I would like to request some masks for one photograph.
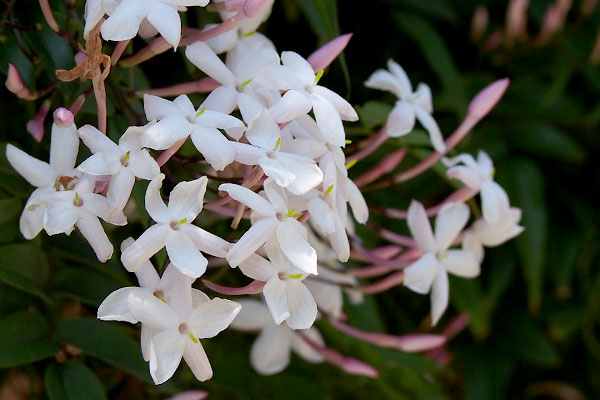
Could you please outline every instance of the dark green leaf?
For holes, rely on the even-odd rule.
[[[53,291],[75,298],[87,304],[94,306],[98,306],[106,297],[110,293],[120,288],[120,285],[105,275],[91,269],[79,268],[66,268],[58,271],[54,277],[52,284]]]
[[[106,400],[107,398],[101,383],[91,370],[84,365],[73,361],[61,365],[60,371],[62,378],[64,388],[68,399],[73,400],[83,399],[90,400]]]
[[[17,344],[30,342],[35,340],[40,339],[48,334],[48,326],[47,322],[42,315],[37,312],[27,311],[22,311],[7,316],[0,320],[0,349],[5,349]]]
[[[69,400],[62,381],[62,377],[60,371],[60,365],[53,363],[46,368],[44,378],[44,382],[46,393],[51,400]]]
[[[6,223],[10,221],[16,221],[22,212],[23,206],[20,200],[15,198],[9,198],[0,200],[0,224]]]
[[[54,357],[56,353],[60,350],[60,346],[52,341],[43,340],[40,341],[25,343],[13,346],[9,349],[3,349],[0,353],[0,368],[6,368],[29,364],[48,358]]]

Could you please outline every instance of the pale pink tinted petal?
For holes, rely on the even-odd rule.
[[[273,118],[278,123],[282,123],[295,120],[297,118],[308,113],[312,108],[312,104],[305,94],[297,90],[288,90],[282,97],[282,98],[270,107],[269,111]]]
[[[266,109],[262,109],[255,119],[249,122],[248,129],[246,132],[246,136],[248,140],[252,145],[260,147],[267,150],[273,150],[275,147],[277,142],[281,137],[279,126],[277,124]]]
[[[354,182],[348,179],[346,183],[347,198],[353,213],[354,217],[356,221],[362,224],[366,223],[369,215],[369,210],[366,202],[362,194]]]
[[[291,153],[280,153],[275,156],[279,164],[279,165],[289,172],[294,174],[294,179],[286,187],[290,192],[297,195],[301,195],[306,193],[320,184],[323,180],[323,174],[319,167],[316,164],[300,161],[288,156]]]
[[[315,251],[306,240],[306,228],[299,222],[292,218],[287,218],[277,226],[277,236],[282,250],[293,265],[309,274],[317,274],[317,257]]]
[[[205,176],[188,182],[181,182],[176,185],[169,195],[169,203],[168,208],[172,216],[179,220],[184,219],[191,223],[197,216],[202,209],[204,196],[206,189],[208,178]]]
[[[170,147],[179,140],[188,137],[194,127],[184,118],[177,116],[173,117],[167,117],[148,127],[144,133],[142,140],[144,146],[156,150],[164,150]]]
[[[221,184],[218,189],[220,191],[225,191],[234,199],[244,204],[258,213],[266,217],[275,216],[275,211],[269,202],[256,193],[247,188],[240,185],[230,184]]]
[[[62,233],[70,233],[72,230],[79,217],[78,208],[73,205],[72,202],[66,201],[56,201],[49,206],[45,211],[43,220],[44,228],[49,235],[52,235]]]
[[[130,197],[135,181],[134,175],[126,168],[122,168],[120,172],[115,175],[111,178],[110,185],[107,194],[107,198],[109,206],[112,209],[122,211]]]
[[[309,290],[317,304],[319,309],[326,313],[328,315],[338,319],[341,313],[343,304],[343,297],[341,287],[328,283],[313,279],[307,279],[302,281]]]
[[[287,197],[285,193],[285,189],[277,184],[271,177],[264,182],[263,187],[268,199],[278,213],[287,213],[288,209],[288,204]]]
[[[103,175],[113,175],[119,172],[122,168],[120,163],[117,162],[119,161],[110,155],[112,154],[106,154],[103,150],[94,154],[81,163],[77,168],[79,170],[85,173],[98,176]],[[116,163],[112,161],[117,161]]]
[[[129,294],[133,291],[140,290],[144,290],[136,287],[123,287],[109,294],[100,305],[97,312],[97,318],[101,320],[125,321],[134,324],[139,321],[133,316],[129,310],[128,299]]]
[[[148,121],[159,120],[169,117],[178,116],[184,116],[181,109],[180,109],[172,102],[168,100],[152,95],[148,94],[144,94],[143,100],[146,117]]]
[[[100,262],[105,262],[112,257],[113,251],[113,247],[106,234],[97,216],[93,215],[88,212],[81,212],[78,220],[76,224],[81,233],[86,239],[94,251],[97,257]]]
[[[247,258],[239,264],[239,268],[240,268],[243,274],[250,278],[261,281],[268,281],[272,278],[276,277],[279,271],[268,261],[262,257],[256,254],[252,254],[251,256]]]
[[[476,171],[471,168],[464,166],[455,166],[447,170],[446,174],[449,178],[461,180],[466,186],[476,190],[479,189],[481,182],[479,175]]]
[[[446,148],[442,134],[436,122],[431,115],[419,106],[415,105],[414,108],[418,119],[428,132],[433,147],[437,152],[444,153]]]
[[[356,112],[352,106],[346,100],[336,93],[329,89],[325,87],[317,85],[312,90],[313,93],[317,93],[322,96],[333,105],[342,119],[348,121],[358,121],[358,116]]]
[[[447,273],[441,269],[437,274],[431,288],[431,312],[432,326],[435,326],[448,306],[449,294],[449,285]]]
[[[447,272],[461,277],[470,278],[478,276],[480,272],[480,265],[477,261],[474,254],[472,252],[465,250],[448,250],[440,259],[440,263],[443,265]]]
[[[151,339],[150,361],[150,373],[156,385],[166,382],[173,375],[180,363],[186,346],[186,339],[179,333],[177,329],[171,329],[160,332]]]
[[[236,90],[230,87],[226,86],[219,86],[208,95],[203,103],[202,102],[201,108],[205,107],[209,110],[212,110],[222,112],[226,114],[230,113],[235,109],[237,100],[238,94]],[[236,140],[239,140],[239,137],[236,137]]]
[[[345,146],[345,134],[340,116],[337,111],[329,101],[319,94],[313,94],[312,99],[313,110],[317,124],[325,137],[331,144],[342,147]]]
[[[195,343],[190,340],[185,340],[185,349],[183,355],[184,359],[192,371],[192,372],[197,379],[202,382],[212,378],[213,374],[212,368],[201,343]]]
[[[253,80],[258,85],[263,86],[269,89],[278,90],[288,90],[293,89],[302,90],[304,86],[295,73],[284,66],[266,66],[258,71],[258,72]]]
[[[105,40],[120,41],[131,39],[136,35],[140,24],[146,16],[148,12],[148,3],[144,0],[126,0],[121,2],[106,21],[102,24],[101,29],[102,36]]]
[[[410,231],[416,242],[418,247],[424,252],[434,252],[436,246],[432,230],[424,208],[420,202],[412,200],[408,210],[407,223]]]
[[[172,263],[183,273],[193,278],[197,278],[204,274],[208,261],[195,246],[192,240],[184,233],[176,231],[171,231],[166,237],[165,241],[167,252]]]
[[[286,282],[280,280],[277,277],[269,280],[263,289],[263,294],[268,307],[274,320],[277,325],[281,324],[285,320],[290,317],[287,301],[287,286]]]
[[[168,209],[161,197],[160,190],[164,178],[164,174],[160,174],[153,179],[148,186],[145,196],[145,207],[151,217],[156,221],[162,223],[171,223],[170,219],[171,217]]]
[[[415,93],[416,98],[413,103],[424,109],[427,113],[431,114],[433,111],[432,98],[431,91],[428,85],[423,83],[419,83],[417,87],[417,91]]]
[[[433,281],[438,271],[438,261],[433,253],[426,253],[418,260],[408,267],[404,269],[404,285],[415,292],[421,294],[425,294],[429,292]]]
[[[285,51],[281,53],[281,60],[284,65],[292,70],[297,76],[305,87],[307,87],[313,84],[315,80],[315,73],[313,69],[310,65],[307,60],[306,60],[298,54],[292,51]]]
[[[146,18],[151,25],[154,26],[164,39],[176,48],[179,42],[181,34],[181,22],[177,10],[173,7],[158,1],[157,2],[153,2]]]
[[[52,131],[49,163],[56,172],[63,174],[70,172],[74,168],[79,148],[79,138],[77,135],[75,124],[71,124],[69,127],[63,128],[58,127],[55,123],[52,126]]]
[[[277,158],[273,158],[265,156],[259,160],[259,164],[266,175],[275,180],[277,184],[283,187],[286,187],[293,183],[296,177],[293,171],[289,169],[289,167],[285,165]]]
[[[256,331],[261,329],[264,327],[273,323],[271,315],[264,303],[253,299],[243,299],[239,301],[242,307],[241,310],[230,325],[231,328],[250,331]]]
[[[192,224],[185,224],[180,227],[180,231],[184,233],[191,238],[197,248],[204,253],[206,253],[218,257],[224,258],[233,245],[221,238]]]
[[[235,160],[243,164],[248,165],[254,165],[258,164],[260,160],[266,156],[266,152],[264,149],[258,148],[248,144],[242,143],[233,142],[232,145],[236,152]]]
[[[486,221],[492,225],[499,223],[501,218],[507,214],[510,206],[508,196],[502,187],[494,181],[488,180],[481,185],[481,194],[483,215]]]
[[[77,133],[84,143],[90,150],[92,153],[96,153],[100,151],[105,151],[114,152],[119,151],[118,145],[109,138],[107,136],[91,125],[85,125],[78,129]]]
[[[215,336],[220,332],[227,328],[236,316],[241,311],[241,305],[236,302],[219,298],[215,298],[196,307],[189,316],[187,320],[188,327],[195,337],[200,339],[207,338],[211,338]]]
[[[336,215],[334,219],[336,226],[336,231],[328,236],[329,241],[334,252],[339,261],[344,262],[348,261],[350,253],[350,247],[348,237],[346,231],[340,218]]]
[[[180,272],[178,268],[172,263],[170,263],[165,270],[161,278],[160,287],[163,292],[164,298],[169,306],[172,308],[181,322],[188,316],[192,309],[192,291],[191,286],[194,280],[194,279]]]
[[[144,149],[136,153],[132,154],[131,153],[128,165],[128,169],[137,177],[142,179],[151,180],[155,178],[160,172],[160,169],[156,161],[152,157],[146,149]]]
[[[129,247],[122,252],[121,261],[127,270],[131,272],[135,272],[156,253],[165,246],[165,236],[172,230],[168,225],[158,224],[150,227]]]
[[[152,328],[159,329],[168,329],[177,327],[178,321],[174,311],[165,303],[156,297],[151,292],[144,290],[130,292],[128,299],[128,303],[129,309],[132,315],[143,324],[147,325]]]
[[[266,375],[272,375],[282,371],[289,364],[292,332],[288,327],[272,325],[264,328],[252,346],[250,357],[251,363],[253,367],[259,374]]]
[[[150,353],[151,341],[152,337],[156,335],[159,332],[142,323],[141,328],[140,339],[140,343],[142,354],[144,361],[149,362],[150,358]]]
[[[324,357],[305,341],[303,338],[296,334],[292,335],[292,350],[302,358],[307,361],[313,363],[319,363],[324,361]],[[322,346],[325,346],[324,340],[318,330],[313,327],[304,332],[314,342]]]
[[[468,207],[466,204],[458,202],[451,202],[442,206],[436,218],[435,237],[435,244],[437,252],[442,252],[447,249],[462,230],[469,218],[470,212]]]
[[[409,103],[402,100],[396,102],[392,111],[388,116],[386,125],[387,133],[390,137],[399,137],[409,133],[413,130],[415,123],[415,111],[413,106]]]
[[[29,155],[23,151],[10,144],[6,145],[6,155],[8,160],[12,167],[32,185],[38,187],[49,186],[53,184],[56,177],[53,169],[49,167],[48,163],[39,160]]]
[[[274,233],[278,224],[277,218],[265,218],[257,221],[250,228],[231,249],[228,253],[226,258],[232,267],[236,267],[265,243]]]
[[[235,150],[231,143],[218,129],[197,125],[193,129],[191,136],[192,141],[199,152],[203,155],[206,160],[215,170],[220,171],[222,170],[234,161],[235,155]]]
[[[211,77],[223,85],[233,87],[235,84],[234,78],[231,72],[214,52],[204,43],[200,41],[186,47],[185,53],[187,58],[197,67]]]
[[[316,197],[308,202],[308,211],[310,212],[311,220],[324,234],[329,234],[335,232],[335,223],[332,211],[327,203],[319,197]]]
[[[293,329],[307,329],[313,325],[317,315],[317,305],[311,293],[308,289],[302,282],[294,280],[290,280],[287,285],[287,301],[290,314],[286,321],[287,325]]]

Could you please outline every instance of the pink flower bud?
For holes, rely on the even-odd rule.
[[[9,63],[8,66],[8,75],[5,84],[8,90],[14,94],[18,97],[27,100],[34,100],[38,97],[35,93],[30,91],[24,84],[17,69],[13,64]]]
[[[507,12],[507,24],[506,31],[507,39],[511,40],[525,36],[527,28],[527,11],[529,4],[529,0],[511,0]]]
[[[54,111],[53,115],[54,119],[54,123],[61,128],[65,128],[71,126],[74,122],[74,115],[66,108],[61,107]]]
[[[504,94],[510,82],[509,78],[503,78],[505,79],[498,80],[489,85],[478,93],[471,102],[468,109],[468,116],[478,121],[487,115],[496,104],[497,104]]]
[[[44,135],[44,121],[48,113],[51,104],[50,100],[45,100],[42,104],[35,117],[27,123],[26,129],[34,138],[37,142],[41,142]]]
[[[84,61],[88,58],[86,54],[80,51],[79,53],[78,51],[74,57],[76,64],[79,64]]]
[[[331,64],[331,63],[346,47],[353,34],[349,33],[337,37],[324,45],[309,56],[307,60],[313,68],[315,72],[322,70]]]
[[[243,12],[246,16],[251,17],[255,16],[260,12],[274,0],[246,0],[243,8]]]
[[[186,391],[178,394],[174,396],[168,398],[167,400],[202,400],[208,397],[208,392],[196,390],[192,390],[194,391]]]
[[[488,26],[489,22],[489,13],[487,7],[480,5],[475,10],[472,20],[470,36],[471,40],[476,41],[480,39],[484,34]]]
[[[338,366],[343,370],[351,374],[363,376],[373,378],[377,378],[379,375],[378,371],[373,367],[363,362],[353,358],[345,357],[341,361]]]

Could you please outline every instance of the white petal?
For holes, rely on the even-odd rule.
[[[226,257],[231,267],[236,267],[265,243],[273,234],[277,228],[278,222],[275,218],[264,218],[255,222],[247,232],[233,246]]]
[[[266,109],[262,109],[255,119],[249,122],[248,128],[246,132],[246,136],[248,140],[252,145],[257,146],[270,151],[275,149],[277,141],[281,139],[281,135],[279,127]]]
[[[109,188],[107,192],[107,198],[109,206],[112,210],[122,211],[130,197],[135,181],[135,176],[126,168],[122,168],[120,172],[113,176],[111,179]]]
[[[244,93],[240,93],[237,98],[237,103],[241,114],[244,121],[248,124],[253,120],[258,117],[261,112],[265,107],[262,103],[256,96],[252,96]]]
[[[144,94],[143,100],[146,117],[148,121],[161,120],[170,117],[185,117],[181,109],[175,105],[172,101],[167,100],[160,97],[148,94]]]
[[[236,302],[219,298],[213,298],[213,299],[200,305],[194,309],[187,319],[187,323],[190,330],[196,338],[202,339],[207,338],[212,338],[225,329],[226,329],[241,310],[241,305]]]
[[[351,121],[358,121],[358,116],[356,112],[352,106],[346,100],[336,93],[329,89],[320,85],[316,85],[312,90],[313,93],[317,93],[322,96],[333,105],[336,110],[340,116],[342,120]]]
[[[185,53],[187,58],[197,67],[211,77],[223,85],[231,87],[235,85],[234,77],[231,72],[214,52],[203,42],[199,41],[186,47]]]
[[[236,29],[232,29],[213,38],[208,39],[203,41],[217,54],[220,54],[229,51],[234,48],[238,40],[238,35]],[[202,30],[208,30],[218,26],[218,24],[206,24]]]
[[[43,218],[44,212],[46,207],[42,205],[36,205],[32,210],[28,209],[27,206],[23,209],[19,222],[19,227],[21,232],[26,239],[30,240],[36,237],[43,228]]]
[[[208,178],[204,176],[189,182],[183,181],[177,184],[171,192],[169,196],[169,203],[168,208],[171,215],[178,219],[187,219],[187,222],[191,223],[197,216],[202,209],[204,195],[206,190]]]
[[[409,207],[407,217],[407,223],[410,231],[416,242],[418,247],[424,252],[434,252],[436,249],[436,245],[431,227],[424,208],[420,202],[413,200]]]
[[[140,345],[144,361],[149,362],[150,358],[151,341],[152,337],[156,335],[160,331],[153,329],[147,325],[142,324],[140,331]]]
[[[164,298],[169,306],[173,309],[180,321],[185,320],[193,308],[192,291],[191,286],[194,280],[194,279],[180,272],[178,268],[173,263],[169,263],[164,272],[160,280],[160,286],[159,290],[163,292]]]
[[[294,72],[285,66],[266,66],[258,71],[253,81],[256,85],[267,87],[265,88],[276,90],[287,90],[294,89],[301,90],[305,87],[303,84]]]
[[[144,147],[146,147],[157,150],[164,150],[170,147],[179,140],[187,137],[192,131],[193,127],[186,119],[178,116],[167,117],[152,125],[145,131],[142,140]]]
[[[238,96],[237,92],[234,88],[227,86],[219,86],[208,95],[203,103],[200,108],[207,107],[208,110],[212,110],[222,112],[226,114],[230,113],[235,109]],[[239,140],[241,136],[239,137],[231,136],[238,140]]]
[[[335,318],[339,318],[341,314],[343,305],[343,297],[341,287],[314,279],[308,279],[302,281],[309,290],[318,306],[318,309]]]
[[[263,289],[263,293],[267,305],[275,323],[279,325],[290,316],[287,301],[287,283],[276,277],[269,280]]]
[[[315,251],[306,240],[306,228],[299,222],[292,218],[287,218],[281,222],[277,228],[277,236],[282,250],[293,265],[307,273],[312,274],[317,274],[317,257]]]
[[[287,301],[290,314],[286,321],[287,325],[293,329],[309,329],[313,324],[317,315],[317,305],[311,293],[308,289],[302,282],[294,280],[289,280],[287,286]]]
[[[277,158],[273,158],[266,156],[259,159],[259,164],[266,175],[271,178],[274,179],[277,184],[283,187],[286,187],[293,183],[296,178],[296,176],[292,169],[291,171],[289,167],[285,165]]]
[[[475,190],[479,190],[481,183],[481,179],[477,171],[471,168],[464,166],[457,166],[450,168],[446,171],[446,175],[450,178],[460,180],[467,186]]]
[[[271,315],[264,303],[260,301],[252,299],[243,299],[239,301],[242,307],[240,312],[229,326],[235,329],[250,331],[257,331],[268,325],[272,325],[273,324]]]
[[[136,35],[140,24],[146,16],[148,12],[148,2],[144,0],[125,0],[120,3],[112,13],[108,19],[102,24],[101,29],[102,36],[105,40],[120,41],[131,39]]]
[[[101,151],[114,152],[118,152],[119,150],[118,145],[115,143],[107,136],[91,125],[85,125],[78,129],[77,133],[84,143],[90,150],[94,154]]]
[[[293,154],[280,152],[275,155],[281,169],[283,167],[283,172],[288,171],[294,175],[294,180],[285,186],[290,192],[297,195],[301,195],[306,193],[320,184],[323,180],[323,174],[319,167],[312,162],[297,161],[298,156],[290,157]],[[268,175],[266,171],[264,172]]]
[[[195,245],[200,251],[217,257],[224,258],[233,245],[221,238],[192,224],[185,224],[180,227],[180,231],[186,234],[193,241]]]
[[[79,212],[78,208],[74,206],[72,202],[66,201],[57,201],[53,203],[45,210],[43,224],[48,235],[52,235],[62,233],[70,233],[72,230],[79,217]]]
[[[152,328],[164,330],[178,327],[178,320],[173,310],[165,303],[146,290],[131,291],[128,297],[128,306],[131,313],[135,319]]]
[[[485,220],[492,225],[499,223],[501,218],[505,216],[508,212],[510,207],[508,196],[502,187],[494,181],[488,180],[481,185],[482,210]]]
[[[164,174],[158,174],[150,183],[147,188],[145,196],[145,207],[151,217],[156,221],[162,223],[170,223],[171,216],[170,215],[169,210],[162,199],[160,192],[160,188],[162,187],[162,182],[164,178]]]
[[[292,51],[285,51],[281,53],[281,60],[284,65],[292,70],[298,77],[301,81],[305,87],[307,87],[313,84],[315,80],[315,73],[313,69],[310,65],[307,60],[306,60],[298,54]]]
[[[97,312],[97,319],[108,321],[110,320],[117,321],[125,321],[134,324],[138,322],[138,321],[129,310],[128,299],[129,294],[133,291],[140,290],[144,290],[136,287],[123,287],[109,294],[100,305]]]
[[[122,168],[118,158],[115,158],[114,153],[107,154],[103,150],[94,154],[81,163],[77,168],[79,170],[85,173],[98,176],[105,175],[113,175],[119,172]]]
[[[388,116],[386,126],[387,134],[391,137],[399,137],[409,133],[414,129],[416,115],[414,107],[409,103],[402,100],[398,100],[395,105],[392,111]]]
[[[63,174],[70,172],[74,168],[79,148],[79,138],[77,135],[75,124],[70,125],[69,127],[63,128],[58,127],[55,123],[52,126],[52,131],[49,163],[56,172]]]
[[[469,218],[470,212],[468,207],[466,204],[458,202],[451,202],[442,206],[436,218],[435,237],[435,244],[437,252],[443,252],[447,249],[462,230]]]
[[[391,59],[389,59],[387,64],[388,68],[393,75],[397,81],[403,93],[412,93],[412,86],[408,77],[406,73],[402,67]]]
[[[102,0],[88,0],[85,5],[84,18],[85,19],[84,36],[86,40],[89,33],[98,23],[102,19],[105,14],[105,12],[102,6]]]
[[[218,189],[220,191],[225,191],[234,199],[244,204],[261,215],[267,217],[275,216],[275,211],[272,205],[258,194],[247,188],[240,185],[230,184],[221,184]]]
[[[151,341],[150,360],[150,373],[156,385],[163,383],[172,377],[180,363],[186,346],[185,338],[179,333],[177,329],[170,329],[159,333],[153,337]]]
[[[236,152],[235,159],[239,163],[247,165],[257,165],[261,159],[267,155],[265,150],[248,144],[242,143],[233,142],[232,144]]]
[[[433,111],[432,98],[431,91],[428,85],[420,82],[414,95],[415,99],[413,100],[415,104],[419,106],[424,109],[427,113],[431,114]]]
[[[335,232],[335,223],[332,211],[327,203],[319,197],[316,197],[308,202],[308,211],[310,212],[311,220],[324,234],[330,234]]]
[[[176,9],[172,6],[163,3],[159,1],[155,2],[152,2],[152,4],[146,18],[150,23],[161,35],[165,40],[176,48],[179,43],[181,32],[181,22]]]
[[[235,149],[230,142],[218,129],[196,125],[193,130],[191,136],[192,142],[199,152],[203,155],[206,160],[215,170],[220,171],[222,170],[234,161],[235,155]]]
[[[422,294],[428,293],[431,287],[432,283],[438,272],[438,261],[433,253],[426,253],[415,262],[408,267],[404,269],[404,280],[402,284],[417,293]]]
[[[284,214],[288,212],[288,201],[287,196],[285,193],[285,189],[277,184],[271,177],[264,182],[263,187],[268,199],[273,206],[277,212]]]
[[[290,355],[292,332],[287,326],[281,326],[271,325],[262,330],[262,331],[252,346],[250,357],[251,363],[254,369],[259,373],[263,375],[272,375],[284,370],[289,363],[290,359]]]
[[[383,69],[379,69],[374,72],[371,75],[365,83],[364,83],[366,87],[381,90],[388,91],[393,93],[399,98],[401,98],[409,93],[404,91],[397,79],[389,72]]]
[[[472,231],[468,230],[465,234],[463,239],[462,246],[463,249],[472,253],[474,257],[476,262],[481,263],[484,258],[484,248],[482,244],[477,237]]]
[[[136,271],[155,254],[165,246],[165,236],[172,230],[168,225],[158,224],[150,227],[129,247],[122,252],[121,261],[127,270],[134,273]]]
[[[447,273],[442,269],[440,269],[433,282],[431,290],[431,312],[432,326],[435,326],[448,306],[449,294],[449,286]]]
[[[202,382],[212,378],[213,374],[212,368],[201,343],[195,343],[190,340],[186,340],[185,345],[185,349],[183,355],[184,359],[192,371],[192,372],[197,379]]]
[[[478,276],[480,272],[480,265],[477,261],[474,254],[472,252],[464,250],[448,250],[440,259],[440,263],[443,265],[447,272],[461,277],[470,278]]]
[[[274,104],[268,109],[273,118],[278,123],[282,123],[295,120],[299,117],[308,113],[312,108],[312,104],[305,94],[297,90],[288,90],[281,98],[281,99]]]
[[[340,116],[337,111],[329,101],[319,94],[313,94],[312,99],[313,110],[317,124],[325,137],[330,143],[336,146],[345,147],[345,133]]]
[[[56,178],[54,171],[48,164],[33,157],[21,150],[10,144],[7,144],[6,149],[6,155],[9,162],[14,169],[33,186],[41,187],[53,185]]]
[[[319,363],[324,361],[324,357],[311,346],[298,334],[294,334],[292,337],[292,350],[302,358],[307,361],[313,363]],[[324,341],[319,332],[316,328],[312,327],[303,333],[308,335],[312,341],[324,347],[325,347]]]
[[[273,266],[273,264],[257,254],[253,254],[247,258],[239,264],[239,268],[240,268],[243,274],[250,278],[257,280],[266,282],[273,278],[277,277],[279,271]]]
[[[113,251],[113,247],[104,230],[97,216],[93,215],[88,212],[80,212],[78,220],[76,224],[81,233],[86,239],[94,251],[97,257],[100,262],[105,262],[112,257]]]
[[[348,261],[350,254],[350,246],[347,233],[342,221],[338,215],[334,215],[335,228],[335,232],[327,236],[328,237],[331,247],[339,261],[344,262]]]
[[[431,115],[419,106],[414,106],[417,118],[425,128],[428,131],[433,148],[438,152],[443,153],[445,152],[446,148],[442,134],[436,122]]]
[[[369,215],[369,210],[366,202],[362,194],[354,182],[347,178],[346,184],[347,198],[352,209],[353,214],[356,221],[362,224],[366,223]]]
[[[193,242],[188,236],[181,232],[175,231],[171,231],[166,237],[165,241],[167,252],[172,263],[183,273],[193,278],[198,278],[204,274],[208,261],[195,246]]]
[[[131,154],[128,165],[128,169],[137,177],[142,179],[151,180],[155,178],[160,172],[160,168],[157,163],[152,157],[146,149],[141,150],[141,151]]]

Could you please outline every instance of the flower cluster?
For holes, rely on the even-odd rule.
[[[491,86],[473,101],[464,125],[446,143],[434,118],[431,91],[424,83],[414,91],[405,71],[391,59],[387,70],[378,70],[365,82],[368,87],[392,92],[399,98],[381,132],[352,148],[359,150],[346,159],[347,140],[343,122],[359,119],[352,105],[322,84],[326,67],[344,47],[349,37],[338,38],[307,59],[292,51],[278,52],[271,40],[253,30],[268,16],[272,1],[227,1],[214,4],[227,20],[220,25],[205,28],[199,39],[181,38],[180,12],[191,6],[205,6],[208,1],[140,0],[87,0],[85,36],[101,35],[106,40],[125,41],[139,34],[147,38],[158,33],[171,46],[185,45],[186,59],[217,83],[201,104],[194,104],[185,93],[171,100],[147,93],[142,98],[147,125],[129,127],[116,143],[90,124],[76,129],[73,113],[61,107],[54,113],[49,164],[35,159],[10,144],[6,152],[10,164],[35,187],[19,221],[23,235],[31,240],[43,229],[50,235],[80,230],[102,263],[113,257],[113,247],[100,221],[117,226],[128,224],[127,207],[136,179],[149,181],[145,196],[145,208],[153,222],[137,239],[129,238],[121,244],[120,260],[125,268],[137,276],[139,287],[125,287],[110,294],[98,309],[98,319],[141,323],[141,350],[157,385],[171,378],[183,357],[199,381],[211,378],[212,370],[199,339],[211,338],[228,327],[261,332],[251,351],[251,363],[260,374],[279,373],[289,362],[291,349],[309,362],[329,361],[352,373],[375,376],[374,368],[327,348],[314,323],[317,318],[327,318],[347,333],[384,346],[417,352],[442,345],[444,337],[424,334],[399,337],[359,331],[343,324],[343,290],[351,301],[361,301],[364,293],[376,293],[402,283],[419,294],[431,293],[431,323],[435,326],[448,306],[448,273],[469,278],[479,275],[484,246],[496,246],[521,233],[519,209],[511,208],[506,192],[493,180],[494,170],[490,158],[482,151],[476,160],[467,153],[443,160],[449,177],[466,184],[441,205],[426,209],[416,199],[403,214],[414,240],[375,226],[382,238],[406,248],[390,245],[366,251],[354,231],[354,223],[366,224],[370,209],[347,169],[379,147],[386,140],[411,133],[417,119],[428,131],[434,152],[421,164],[404,173],[403,177],[413,177],[444,156],[497,102],[506,88],[506,80]],[[160,191],[165,177],[160,168],[188,139],[197,151],[203,171],[188,181],[170,178],[172,185],[166,204]],[[254,281],[243,288],[224,287],[205,279],[205,286],[224,295],[263,295],[237,302],[208,296],[194,287],[210,266],[226,265]],[[232,227],[237,228],[241,220],[249,220],[249,227],[237,241],[227,240],[195,224],[202,209],[233,218]],[[370,181],[396,168],[402,157],[386,158],[367,173]],[[464,202],[480,192],[483,216],[466,228],[471,212]],[[149,260],[164,247],[170,262],[160,276]],[[93,155],[76,166],[80,138]],[[376,277],[390,272],[389,276],[362,287],[355,277]],[[341,265],[351,259],[368,265],[350,270]],[[207,186],[219,192],[220,199],[205,200]],[[427,217],[437,215],[434,233]]]

